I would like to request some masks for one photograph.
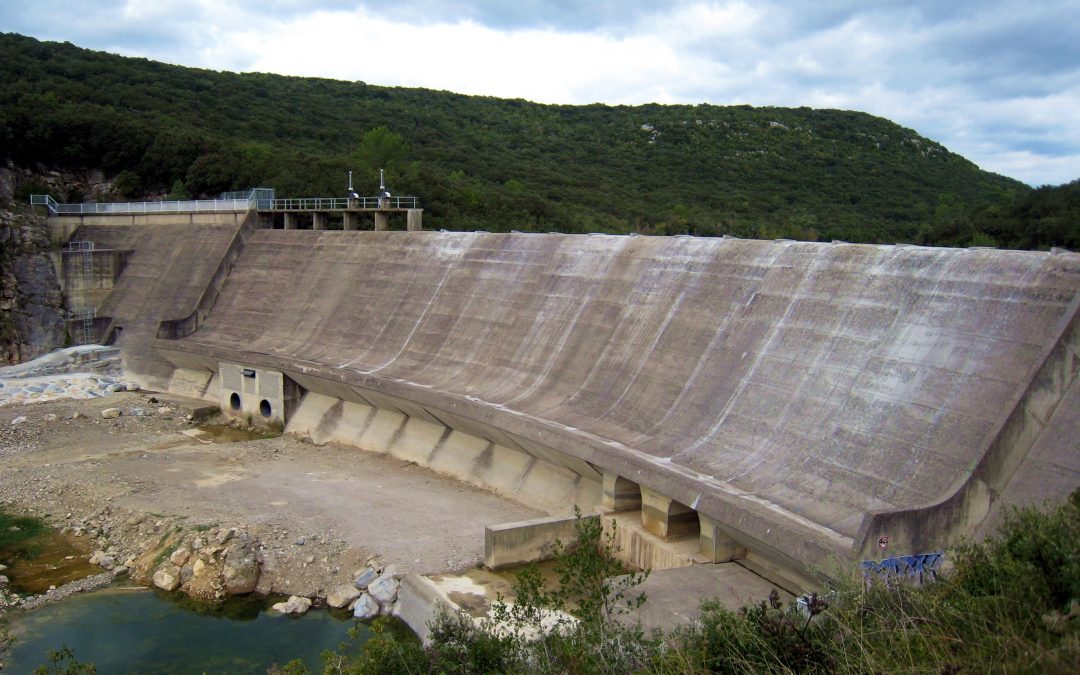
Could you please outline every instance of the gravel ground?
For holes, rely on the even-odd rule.
[[[539,516],[539,512],[401,460],[342,446],[315,446],[286,436],[209,445],[183,433],[194,426],[187,414],[204,403],[142,392],[121,392],[102,399],[58,401],[0,408],[0,501],[8,510],[34,513],[86,540],[88,550],[102,550],[116,566],[132,567],[132,578],[147,582],[162,548],[174,547],[186,537],[208,536],[230,529],[254,541],[262,571],[257,590],[322,598],[327,589],[350,581],[362,567],[394,564],[398,572],[439,573],[474,567],[482,557],[484,526]],[[124,413],[116,419],[102,419],[103,409],[117,407]]]

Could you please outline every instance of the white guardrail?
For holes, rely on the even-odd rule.
[[[187,200],[144,202],[63,204],[57,202],[49,195],[31,195],[30,204],[45,206],[51,214],[62,215],[109,214],[151,214],[155,213],[244,211],[255,209],[262,211],[341,211],[355,209],[419,209],[418,198],[411,196],[389,197],[327,198],[298,198],[276,199],[247,198],[241,199]]]
[[[254,200],[247,199],[205,200],[183,200],[148,202],[63,204],[57,202],[49,195],[31,195],[31,204],[45,206],[51,214],[62,215],[106,214],[141,214],[191,212],[236,211],[246,211],[254,207]]]

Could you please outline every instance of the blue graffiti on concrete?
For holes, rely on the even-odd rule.
[[[935,580],[944,557],[944,553],[938,552],[913,555],[890,558],[879,561],[863,561],[860,566],[865,581],[869,584],[875,577],[880,578],[888,585],[893,580],[907,580],[921,584],[927,581]]]

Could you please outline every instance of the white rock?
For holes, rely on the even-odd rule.
[[[165,416],[171,413],[171,409],[166,406],[162,406],[157,409],[158,415]]]
[[[303,614],[311,608],[311,600],[305,597],[297,596],[290,596],[288,600],[284,602],[273,604],[272,609],[283,614]]]
[[[378,578],[378,574],[370,567],[368,567],[358,575],[353,585],[358,589],[363,590],[367,588],[369,584],[370,584]]]
[[[396,600],[398,592],[398,582],[392,574],[388,575],[384,574],[369,585],[367,590],[374,599],[378,601],[380,605],[390,605]]]
[[[50,413],[43,416],[43,421],[48,422],[55,422],[59,420],[59,415],[52,413]]]
[[[344,584],[331,589],[327,592],[326,599],[327,603],[330,607],[339,608],[345,607],[361,595],[361,591],[357,589],[351,584]]]
[[[101,417],[104,419],[112,419],[120,417],[122,413],[119,408],[107,408],[101,411]]]
[[[353,616],[363,620],[369,620],[374,618],[379,615],[380,609],[379,605],[369,594],[365,593],[356,601],[353,610]]]
[[[248,555],[241,557],[229,557],[225,563],[222,575],[227,592],[233,595],[240,595],[250,593],[256,588],[260,572],[259,564],[253,555]]]
[[[165,562],[154,573],[152,579],[155,586],[166,591],[174,591],[180,584],[180,570],[177,566],[170,562]]]
[[[14,418],[11,422],[11,426],[16,426],[26,422],[28,417],[20,415],[20,416]]]

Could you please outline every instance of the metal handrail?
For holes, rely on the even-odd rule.
[[[185,200],[150,202],[107,203],[57,204],[54,213],[65,215],[106,214],[139,214],[189,212],[238,211],[246,211],[253,207],[250,199],[229,199],[227,200]]]
[[[258,200],[257,205],[258,210],[279,211],[323,211],[365,209],[373,210],[384,209],[414,209],[419,208],[419,199],[414,196],[398,196],[384,197],[370,196],[372,197],[340,198],[322,198],[318,197],[304,198],[287,198],[268,200]]]
[[[69,215],[104,214],[146,214],[155,213],[244,211],[255,209],[262,211],[328,211],[397,209],[402,210],[419,208],[419,199],[414,196],[365,197],[347,198],[325,198],[321,197],[303,198],[268,199],[262,197],[273,191],[262,189],[255,189],[245,198],[202,200],[186,200],[143,202],[59,204],[49,195],[31,195],[31,204],[46,206],[50,214]]]
[[[30,195],[30,201],[31,205],[39,205],[46,206],[50,213],[56,213],[58,205],[56,201],[48,194],[43,195],[37,194],[39,195]]]

